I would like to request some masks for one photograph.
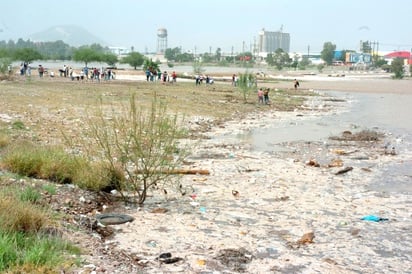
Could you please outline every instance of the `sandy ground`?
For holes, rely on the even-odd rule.
[[[115,226],[116,235],[109,243],[130,254],[134,254],[146,273],[376,273],[412,273],[412,230],[411,197],[409,193],[397,194],[371,191],[366,188],[382,166],[391,161],[401,161],[400,156],[387,153],[381,143],[364,144],[332,141],[327,144],[290,144],[289,153],[273,154],[251,151],[249,147],[238,140],[213,138],[217,136],[246,132],[252,128],[265,127],[269,121],[304,119],[313,115],[327,115],[327,113],[302,113],[258,112],[241,121],[232,121],[208,133],[210,138],[193,144],[192,168],[210,170],[210,176],[184,175],[182,182],[188,193],[184,196],[169,191],[167,195],[156,194],[141,208],[130,208],[127,213],[136,218],[133,222]],[[350,91],[411,93],[411,80],[394,81],[389,79],[346,79],[300,79],[301,88]],[[387,221],[375,222],[360,220],[370,214],[389,219]],[[290,87],[293,82],[281,81],[276,87]],[[346,173],[337,174],[348,166],[354,168]],[[161,254],[176,260],[158,259]],[[155,213],[160,208],[166,213]],[[312,163],[322,163],[318,167]]]

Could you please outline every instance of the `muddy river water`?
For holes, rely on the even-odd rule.
[[[331,91],[324,93],[340,99],[344,99],[344,103],[336,104],[336,110],[327,115],[318,115],[298,117],[292,121],[288,120],[275,120],[269,127],[255,129],[245,135],[238,135],[237,137],[248,143],[252,150],[274,153],[288,149],[286,144],[300,141],[311,142],[327,143],[330,136],[337,136],[346,130],[354,132],[360,130],[372,130],[385,133],[388,137],[385,145],[390,149],[394,149],[397,155],[392,162],[379,167],[378,172],[373,174],[372,183],[370,188],[385,192],[405,192],[412,193],[412,96],[399,94],[381,94],[342,92]],[[314,114],[323,104],[318,97],[310,100],[308,106],[313,108]]]

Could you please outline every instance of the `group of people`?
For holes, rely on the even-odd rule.
[[[270,88],[259,88],[257,92],[258,99],[258,103],[261,104],[270,104],[269,96]],[[300,85],[298,80],[296,79],[294,79],[294,89],[297,90],[297,89]]]
[[[212,78],[208,75],[197,75],[196,74],[195,79],[196,86],[201,85],[204,80],[206,85],[211,84],[215,83],[214,82],[213,78]]]
[[[150,82],[157,81],[162,81],[163,83],[170,82],[175,83],[177,80],[177,74],[174,70],[169,76],[169,73],[166,71],[162,72],[159,70],[153,70],[148,68],[145,73],[146,77],[146,81]]]
[[[261,104],[270,104],[269,97],[269,93],[270,89],[268,88],[259,88],[258,93],[257,91],[258,99],[258,103]]]
[[[85,66],[79,73],[77,72],[71,67],[64,65],[59,71],[61,77],[70,77],[72,81],[73,80],[84,80],[84,79],[93,81],[95,80],[99,82],[102,79],[106,80],[110,80],[115,79],[115,72],[111,70],[113,69],[108,68],[108,69],[103,68],[103,67],[99,69],[95,67],[91,68]]]

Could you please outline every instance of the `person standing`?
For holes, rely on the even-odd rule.
[[[271,89],[267,88],[263,91],[264,98],[264,102],[265,104],[269,104],[269,92],[270,90]]]
[[[167,71],[164,71],[163,74],[163,81],[164,83],[168,81],[167,80],[168,75]]]
[[[42,79],[44,72],[44,67],[41,65],[39,65],[38,71],[40,79],[41,77]]]
[[[258,91],[257,96],[258,94],[258,103],[263,104],[264,102],[264,93],[262,88],[261,87]]]
[[[173,71],[172,75],[172,79],[173,83],[176,83],[177,75],[175,71]]]
[[[294,78],[294,87],[296,91],[299,86],[299,83],[296,78],[295,80]]]

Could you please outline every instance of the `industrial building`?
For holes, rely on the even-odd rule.
[[[267,31],[263,28],[259,33],[258,48],[258,55],[262,57],[266,57],[268,53],[273,53],[279,48],[288,53],[290,49],[290,34],[288,33],[283,32],[283,28],[281,27],[282,28],[278,31]]]

